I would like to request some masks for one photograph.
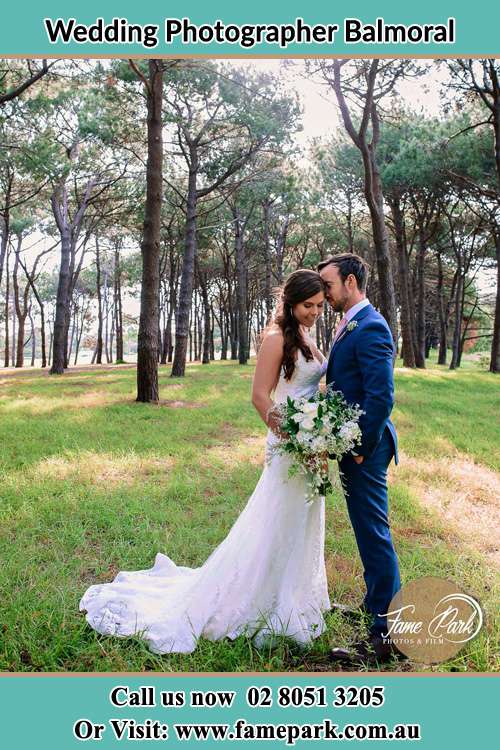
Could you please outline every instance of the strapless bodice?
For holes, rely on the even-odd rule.
[[[315,357],[311,360],[307,361],[299,348],[297,362],[291,379],[286,381],[282,370],[275,390],[273,400],[277,403],[284,403],[289,395],[293,399],[301,397],[305,397],[309,398],[317,392],[320,380],[326,372],[328,361],[326,358],[321,364]]]

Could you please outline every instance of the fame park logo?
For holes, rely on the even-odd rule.
[[[414,661],[429,664],[435,664],[448,660],[458,653],[463,646],[477,636],[483,626],[484,618],[480,605],[472,596],[460,590],[456,584],[448,580],[435,577],[423,577],[409,582],[393,597],[387,614],[387,634],[401,652]]]

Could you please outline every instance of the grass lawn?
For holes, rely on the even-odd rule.
[[[110,581],[118,571],[151,568],[157,551],[163,551],[181,565],[199,566],[223,538],[250,496],[262,469],[265,430],[249,400],[254,363],[244,367],[232,362],[189,365],[185,379],[171,379],[169,366],[160,368],[161,405],[135,404],[135,369],[122,367],[71,372],[57,378],[30,371],[0,375],[0,671],[242,671],[331,670],[326,654],[331,645],[344,645],[356,638],[356,632],[336,615],[327,615],[328,630],[305,655],[284,638],[271,649],[257,651],[247,638],[213,643],[203,640],[193,655],[155,656],[139,638],[122,639],[98,636],[86,623],[77,603],[89,584]],[[455,373],[433,365],[423,373],[397,368],[397,401],[393,416],[399,431],[402,460],[399,467],[391,470],[390,501],[393,533],[404,581],[429,574],[452,579],[481,602],[487,616],[482,633],[452,660],[431,669],[442,671],[497,671],[499,667],[498,577],[495,566],[498,541],[485,523],[500,468],[499,378],[471,366]],[[363,598],[362,569],[341,495],[327,498],[327,567],[332,599],[355,605]],[[422,670],[432,668],[410,663],[389,665],[386,669]]]

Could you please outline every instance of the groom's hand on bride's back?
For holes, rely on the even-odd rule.
[[[364,460],[364,456],[362,456],[356,455],[358,456],[353,456],[354,461],[358,464],[362,464]]]

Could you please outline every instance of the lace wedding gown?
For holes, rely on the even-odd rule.
[[[246,634],[253,637],[257,646],[262,645],[274,634],[284,634],[305,645],[322,633],[325,627],[322,612],[330,608],[324,559],[324,497],[307,504],[305,480],[301,477],[288,478],[289,458],[271,451],[278,438],[269,430],[266,447],[266,465],[251,497],[226,537],[200,568],[179,567],[166,555],[158,553],[153,567],[147,570],[119,573],[112,583],[90,586],[80,601],[80,610],[85,610],[88,623],[99,633],[123,637],[136,634],[144,638],[154,653],[193,652],[200,636],[214,640]],[[307,361],[299,350],[297,363],[291,380],[287,382],[281,373],[274,395],[275,402],[283,402],[288,397],[311,396],[317,391],[320,378],[325,373],[327,361]]]

